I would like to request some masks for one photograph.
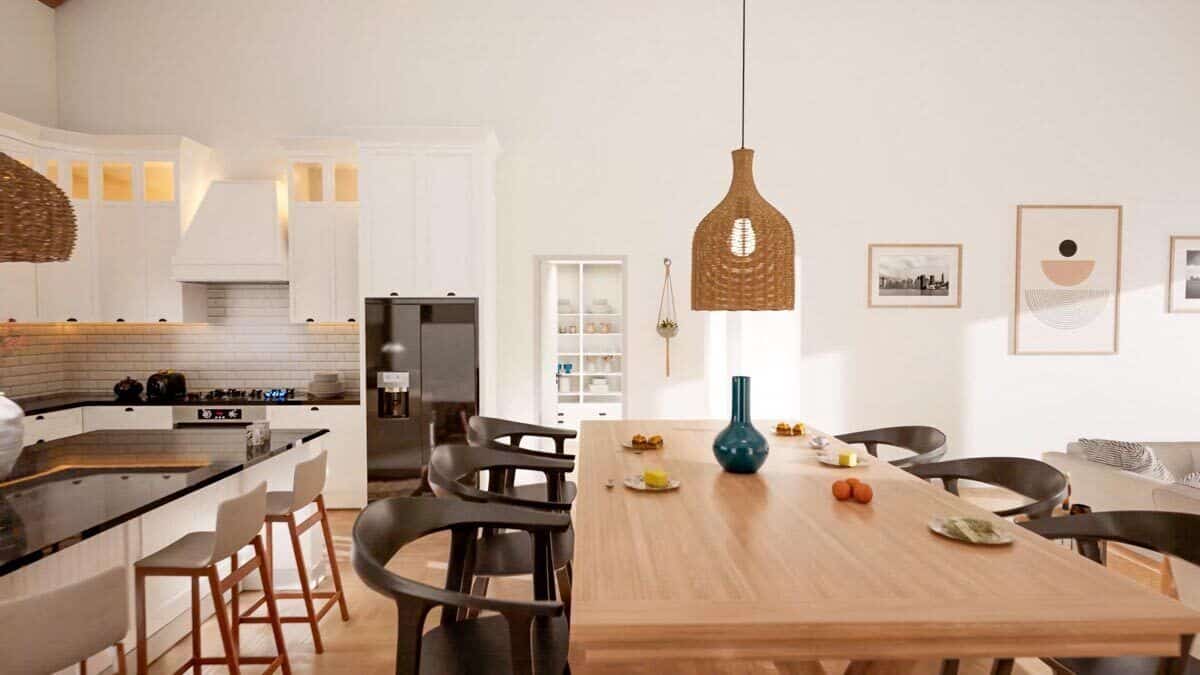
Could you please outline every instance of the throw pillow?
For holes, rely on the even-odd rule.
[[[1194,488],[1200,489],[1200,472],[1193,472],[1188,474],[1181,479],[1177,481],[1177,484],[1183,485]]]
[[[1079,440],[1086,458],[1091,461],[1115,467],[1164,482],[1171,482],[1175,479],[1170,472],[1158,459],[1151,448],[1143,444],[1138,443],[1099,439],[1082,439]]]

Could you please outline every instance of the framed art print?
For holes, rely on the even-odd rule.
[[[1102,206],[1019,205],[1017,212],[1016,273],[1013,336],[1013,353],[1018,354],[1117,354],[1121,260],[1122,206]]]
[[[1170,241],[1170,260],[1168,286],[1168,312],[1175,313],[1200,312],[1200,236],[1171,236]]]
[[[961,308],[962,244],[870,244],[868,248],[868,307],[914,307]]]

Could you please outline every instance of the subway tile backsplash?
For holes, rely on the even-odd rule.
[[[350,391],[358,384],[358,327],[352,324],[291,324],[288,319],[288,288],[286,284],[211,284],[208,288],[208,324],[130,324],[102,323],[0,324],[0,391],[13,398],[68,392],[110,393],[113,384],[127,375],[144,382],[157,369],[170,368],[186,374],[189,390],[196,391],[220,387],[259,388],[273,386],[305,388],[315,371],[337,371]]]

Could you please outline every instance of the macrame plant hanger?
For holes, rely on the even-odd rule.
[[[657,328],[658,334],[664,338],[666,343],[666,376],[670,378],[670,340],[677,335],[679,328],[677,318],[674,293],[671,275],[671,258],[664,258],[664,283],[660,299],[660,306],[658,311]]]

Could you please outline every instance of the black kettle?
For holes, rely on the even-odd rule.
[[[144,388],[141,382],[130,377],[125,377],[113,386],[113,391],[118,401],[134,401],[139,400]]]
[[[166,401],[181,400],[185,398],[187,392],[186,379],[183,373],[171,370],[161,370],[148,377],[146,385],[146,398],[151,401]]]

